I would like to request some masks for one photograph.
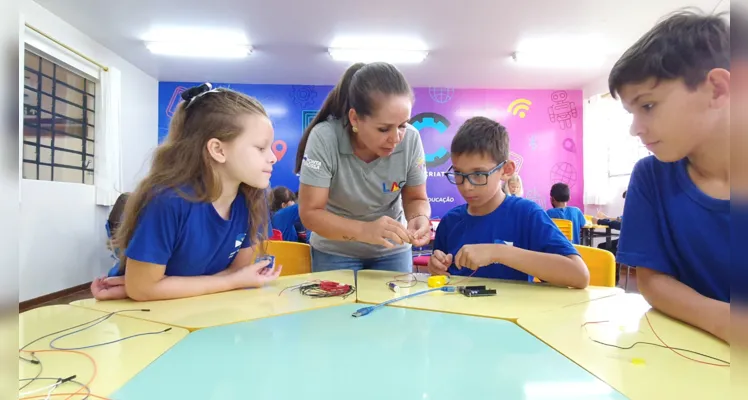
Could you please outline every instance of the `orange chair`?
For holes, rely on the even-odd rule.
[[[281,276],[295,275],[302,274],[311,273],[311,247],[307,244],[295,242],[269,240],[265,242],[265,254],[271,255],[275,257],[275,264],[283,266]]]
[[[604,250],[587,246],[578,245],[574,245],[588,268],[590,273],[590,286],[616,287],[615,274],[616,265],[614,256],[611,252]]]
[[[573,224],[570,220],[552,218],[552,220],[566,237],[571,241],[573,241]]]

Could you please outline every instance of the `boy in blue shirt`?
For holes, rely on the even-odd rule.
[[[552,218],[568,220],[572,222],[573,234],[573,244],[580,244],[580,235],[582,227],[587,223],[583,213],[579,208],[566,205],[570,199],[570,189],[568,185],[563,183],[557,183],[552,186],[550,193],[552,209],[547,210],[547,214]]]
[[[585,288],[589,282],[589,271],[576,250],[542,209],[535,202],[514,196],[506,196],[502,189],[502,181],[510,177],[515,171],[515,163],[509,159],[509,139],[506,129],[498,123],[485,117],[473,117],[460,127],[451,144],[451,154],[453,165],[445,175],[450,182],[457,185],[460,193],[467,203],[451,210],[441,219],[435,235],[434,250],[428,266],[431,275],[460,275],[526,281],[530,275],[555,285]]]
[[[647,301],[658,310],[728,341],[730,314],[730,156],[730,28],[723,16],[705,16],[690,12],[679,12],[662,21],[625,52],[612,69],[609,78],[610,93],[621,98],[624,108],[634,115],[631,130],[654,155],[640,160],[632,172],[624,209],[626,223],[622,228],[617,258],[619,262],[636,267],[638,288]]]

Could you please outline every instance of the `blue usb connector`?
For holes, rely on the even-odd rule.
[[[364,307],[355,311],[351,316],[358,318],[369,314],[377,309],[390,304],[413,297],[421,295],[432,292],[439,291],[445,292],[452,293],[457,291],[457,287],[451,286],[445,286],[438,288],[434,288],[410,294],[393,299],[380,303],[376,305]]]

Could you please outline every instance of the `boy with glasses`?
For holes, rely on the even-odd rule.
[[[474,117],[465,122],[458,131],[451,144],[451,156],[453,165],[445,175],[450,183],[457,185],[460,193],[467,203],[450,210],[441,220],[435,236],[434,251],[429,262],[429,272],[433,275],[458,275],[526,281],[532,276],[555,285],[585,288],[589,283],[589,271],[576,250],[541,208],[535,202],[518,197],[507,197],[501,189],[502,182],[515,173],[515,164],[509,158],[509,139],[506,129],[498,123],[485,117]]]

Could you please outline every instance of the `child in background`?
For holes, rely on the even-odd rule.
[[[101,300],[129,297],[138,301],[162,300],[195,296],[249,287],[258,287],[277,278],[281,267],[267,268],[269,261],[254,263],[253,246],[264,239],[268,213],[265,193],[276,158],[271,149],[273,130],[270,120],[259,102],[243,94],[223,88],[211,90],[209,83],[182,92],[183,99],[172,119],[167,140],[157,148],[149,174],[132,194],[126,203],[124,219],[115,234],[115,243],[124,249],[121,260],[120,276],[105,279],[92,286],[94,297]]]
[[[451,154],[453,165],[445,175],[450,182],[457,185],[460,193],[467,203],[450,210],[441,220],[436,231],[434,249],[428,267],[432,275],[459,275],[527,281],[529,274],[554,285],[584,288],[589,284],[589,271],[576,250],[542,209],[535,203],[520,197],[506,196],[502,189],[502,181],[510,177],[515,171],[515,163],[509,159],[509,139],[506,129],[498,123],[485,117],[475,117],[468,120],[460,127],[451,144]]]
[[[546,211],[551,218],[568,220],[572,222],[573,226],[573,244],[580,244],[580,239],[582,226],[586,225],[587,223],[583,213],[579,208],[572,206],[567,206],[570,199],[570,189],[568,185],[563,183],[557,183],[552,186],[550,193],[550,200],[553,208]]]
[[[107,234],[107,248],[112,252],[112,256],[116,260],[114,265],[109,271],[108,276],[116,276],[119,271],[119,248],[113,241],[113,239],[122,219],[126,202],[130,195],[130,193],[121,193],[118,197],[113,206],[108,217],[106,226]],[[105,278],[97,278],[97,280],[101,280]]]
[[[522,181],[519,175],[516,173],[510,176],[504,185],[504,190],[507,195],[514,196],[523,197],[524,195]]]
[[[307,233],[301,221],[295,195],[290,189],[281,186],[274,189],[272,207],[274,211],[271,221],[274,228],[280,230],[284,241],[289,241],[307,243]]]
[[[724,15],[706,15],[682,10],[659,23],[624,53],[614,66],[609,76],[609,90],[614,98],[620,96],[624,108],[634,115],[630,133],[637,136],[654,156],[643,158],[635,165],[630,180],[624,210],[626,224],[622,226],[617,258],[619,262],[636,267],[638,289],[651,306],[670,316],[702,329],[725,341],[729,341],[730,317],[730,140],[731,56],[729,19]]]
[[[296,202],[296,197],[294,193],[288,188],[284,186],[279,186],[274,188],[271,194],[271,215],[282,209],[295,204]]]

